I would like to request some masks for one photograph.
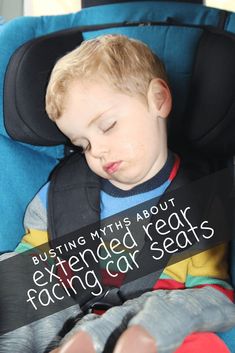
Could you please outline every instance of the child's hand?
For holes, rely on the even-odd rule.
[[[117,306],[110,309],[105,313],[102,316],[94,314],[89,314],[83,317],[77,324],[65,337],[62,341],[62,346],[50,352],[51,353],[88,353],[109,352],[117,349],[117,353],[128,352],[131,344],[135,343],[135,352],[148,353],[155,353],[156,349],[155,340],[151,338],[145,330],[140,327],[126,329],[128,323],[138,312],[143,305],[146,299],[151,293],[146,293],[146,294],[138,298],[126,302],[121,306]],[[136,339],[137,332],[138,334],[138,342]],[[133,334],[136,338],[133,341]],[[150,345],[152,348],[150,351]]]
[[[121,306],[114,307],[105,312],[102,316],[91,314],[86,315],[65,337],[62,341],[62,346],[52,353],[124,353],[132,351],[136,353],[150,353],[154,352],[163,353],[173,353],[182,343],[187,336],[193,332],[206,331],[216,332],[230,328],[235,325],[235,305],[223,294],[211,287],[205,287],[200,289],[170,290],[161,290],[146,293],[135,299],[129,300]]]

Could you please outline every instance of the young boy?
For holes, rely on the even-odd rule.
[[[82,43],[81,46],[59,60],[53,69],[47,90],[46,101],[46,109],[49,116],[74,145],[82,147],[88,167],[101,179],[100,202],[100,218],[104,219],[126,209],[163,194],[177,174],[179,163],[178,157],[167,149],[166,121],[171,109],[172,101],[163,64],[144,43],[119,35],[106,35]],[[235,307],[232,302],[233,291],[228,282],[226,259],[226,245],[221,245],[165,268],[153,291],[126,302],[122,305],[110,309],[101,316],[94,314],[87,314],[61,342],[61,346],[55,349],[52,353],[100,353],[107,348],[106,344],[114,332],[119,329],[120,334],[114,349],[114,353],[122,353],[132,351],[146,353],[168,353],[172,352],[183,353],[189,352],[224,353],[230,352],[223,342],[214,332],[227,329],[235,324]],[[29,230],[17,250],[48,241],[46,215],[48,183],[39,193],[28,207],[25,218],[25,226]]]

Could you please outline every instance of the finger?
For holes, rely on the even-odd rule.
[[[121,336],[118,341],[116,345],[113,353],[124,353],[128,352],[143,353],[157,353],[157,350],[156,343],[153,337],[150,336],[147,331],[146,331],[140,326],[135,325],[127,329]]]
[[[77,333],[72,337],[63,345],[58,349],[50,353],[96,353],[94,348],[92,338],[85,332],[81,331]]]

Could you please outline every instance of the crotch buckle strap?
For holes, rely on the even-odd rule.
[[[108,310],[110,308],[114,306],[118,306],[123,304],[124,300],[121,295],[120,293],[120,289],[115,287],[116,288],[107,288],[103,291],[102,295],[86,303],[82,308],[82,310],[84,314],[91,313],[101,314]]]

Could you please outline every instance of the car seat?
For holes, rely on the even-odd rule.
[[[1,252],[13,250],[23,235],[22,218],[26,205],[47,179],[53,168],[70,148],[65,148],[67,141],[46,116],[44,108],[44,99],[46,83],[55,60],[76,46],[83,40],[105,33],[123,33],[145,41],[165,62],[170,79],[175,103],[169,128],[171,146],[189,160],[188,150],[195,156],[195,168],[202,155],[211,161],[213,166],[220,167],[231,164],[235,148],[234,103],[234,74],[233,63],[235,58],[232,32],[235,32],[235,15],[199,5],[150,1],[144,3],[138,2],[107,5],[85,9],[75,14],[60,16],[52,16],[36,18],[19,18],[3,25],[0,34],[0,40],[2,49],[0,74],[1,84],[1,94],[4,107],[0,124],[1,168],[0,194],[2,198],[1,208]],[[221,335],[231,349],[235,352],[235,329]],[[215,78],[215,69],[221,66],[228,71],[218,71]],[[182,134],[187,137],[188,145],[182,144]],[[207,65],[211,57],[216,65]],[[231,256],[231,268],[234,268],[234,256]],[[205,29],[211,25],[215,30]],[[219,31],[223,29],[227,30],[227,34]],[[235,282],[234,272],[231,273]],[[223,102],[219,101],[223,95]]]

